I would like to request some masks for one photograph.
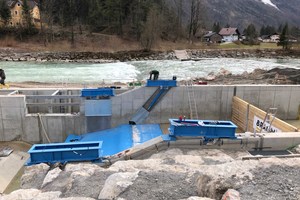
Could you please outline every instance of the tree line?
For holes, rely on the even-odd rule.
[[[289,27],[288,23],[284,23],[286,24],[280,24],[276,29],[274,26],[268,25],[264,25],[261,27],[259,33],[256,29],[254,24],[250,24],[244,31],[243,34],[244,34],[246,38],[245,42],[251,45],[256,44],[258,36],[262,37],[271,35],[276,34],[280,35],[278,45],[284,47],[282,48],[286,49],[290,48],[291,43],[290,40],[295,39],[300,39],[300,28],[295,26]]]
[[[40,10],[41,22],[38,28],[40,35],[44,36],[46,43],[50,42],[54,39],[56,30],[62,30],[67,31],[70,35],[70,41],[74,43],[76,34],[81,34],[84,32],[95,32],[107,34],[119,35],[120,37],[134,39],[141,42],[145,49],[149,49],[158,38],[175,41],[181,38],[187,38],[192,39],[201,27],[204,20],[204,10],[200,0],[191,0],[191,16],[188,25],[182,24],[182,8],[183,0],[176,0],[177,9],[171,8],[165,0],[36,0]],[[2,21],[7,22],[11,18],[9,9],[5,0],[0,0],[0,16]],[[23,20],[29,25],[26,27],[22,27],[22,30],[26,29],[28,33],[36,33],[32,30],[37,29],[31,24],[27,14],[23,16],[28,18]],[[28,14],[28,7],[26,8],[27,0],[23,0],[23,12]]]
[[[39,23],[39,27],[33,26],[29,8],[27,0],[23,0],[22,10],[23,10],[23,18],[24,25],[16,28],[8,27],[7,24],[11,17],[10,9],[7,4],[7,0],[0,0],[0,17],[3,25],[2,30],[18,29],[11,31],[15,34],[24,35],[39,34],[46,45],[54,40],[58,32],[63,32],[70,40],[73,45],[75,41],[76,34],[89,33],[94,33],[94,32],[107,34],[118,35],[123,38],[132,39],[140,42],[145,49],[150,49],[157,39],[176,41],[180,39],[187,39],[192,42],[197,35],[201,37],[207,31],[212,30],[218,33],[222,27],[217,21],[211,26],[207,24],[206,10],[201,0],[191,0],[189,5],[190,13],[189,19],[183,23],[183,8],[184,0],[173,0],[174,6],[168,4],[172,1],[160,0],[35,0],[38,4],[40,11],[41,22]],[[243,32],[248,40],[252,41],[259,35],[267,35],[277,32],[281,33],[283,29],[284,24],[277,28],[268,25],[261,28],[259,33],[254,25],[250,24]],[[299,38],[299,28],[293,27],[286,32]],[[225,27],[229,27],[228,23]]]

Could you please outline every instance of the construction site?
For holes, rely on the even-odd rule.
[[[144,86],[122,88],[112,87],[89,89],[57,89],[0,89],[0,149],[3,155],[0,159],[0,199],[155,199],[224,199],[235,196],[235,199],[300,199],[300,182],[297,177],[300,165],[300,141],[299,126],[300,85],[196,85],[188,81],[180,85],[175,76],[169,80],[148,80]],[[27,144],[26,148],[17,148],[13,145],[17,140]]]

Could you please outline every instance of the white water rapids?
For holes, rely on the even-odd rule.
[[[198,61],[186,61],[164,60],[133,61],[131,62],[121,62],[100,64],[82,63],[62,63],[44,62],[0,62],[0,68],[4,69],[7,77],[6,82],[33,82],[56,83],[78,83],[85,84],[107,82],[105,83],[120,82],[129,82],[139,80],[146,80],[150,71],[154,69],[158,70],[160,73],[159,79],[170,79],[174,76],[177,76],[178,80],[190,78],[203,77],[207,76],[211,72],[218,73],[221,68],[228,70],[234,74],[240,74],[245,71],[250,72],[257,68],[269,70],[276,67],[285,68],[289,67],[294,68],[300,68],[300,59],[260,59],[256,58],[246,59],[222,58],[209,58]]]

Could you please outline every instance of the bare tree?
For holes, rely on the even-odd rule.
[[[176,39],[180,37],[181,35],[182,37],[182,25],[183,9],[183,0],[173,0],[174,3],[176,7],[177,13],[177,18],[176,25],[177,23],[176,29],[177,27],[176,34]]]
[[[142,33],[140,41],[142,46],[145,50],[150,50],[159,37],[160,35],[161,23],[162,19],[161,13],[158,7],[156,6],[152,6],[152,7],[148,14],[146,22],[144,26],[144,29]]]
[[[201,2],[201,0],[192,0],[191,5],[191,11],[189,27],[189,39],[192,43],[193,39],[200,29],[200,28],[204,26],[205,14],[205,10],[203,5]]]
[[[40,20],[41,34],[43,35],[44,39],[44,44],[46,47],[48,43],[53,41],[53,21],[54,17],[53,13],[55,8],[54,7],[55,0],[39,0],[40,14]]]

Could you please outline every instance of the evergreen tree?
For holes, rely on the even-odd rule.
[[[265,30],[265,35],[271,35],[276,33],[276,30],[274,26],[272,26],[268,25]]]
[[[293,26],[290,31],[290,35],[298,39],[299,41],[300,37],[300,28],[299,27]]]
[[[263,25],[260,30],[260,36],[265,35],[266,35],[266,27]]]
[[[96,0],[90,0],[89,3],[88,12],[87,23],[89,26],[91,31],[97,31],[95,32],[102,31],[104,26],[105,20],[105,18],[103,14],[103,2]]]
[[[221,29],[219,22],[215,22],[213,25],[212,30],[214,32],[219,33]]]
[[[11,13],[6,1],[7,0],[0,0],[0,17],[4,24],[4,25],[8,25],[7,24],[11,18]]]
[[[251,45],[255,44],[258,35],[255,27],[253,24],[250,24],[244,31],[244,33],[246,37],[246,39],[250,45]]]
[[[283,31],[283,26],[284,25],[280,24],[277,29],[277,32],[280,33]]]
[[[286,23],[282,30],[278,44],[278,45],[283,47],[284,50],[286,50],[290,48],[290,46],[288,38],[289,31],[288,24]]]

